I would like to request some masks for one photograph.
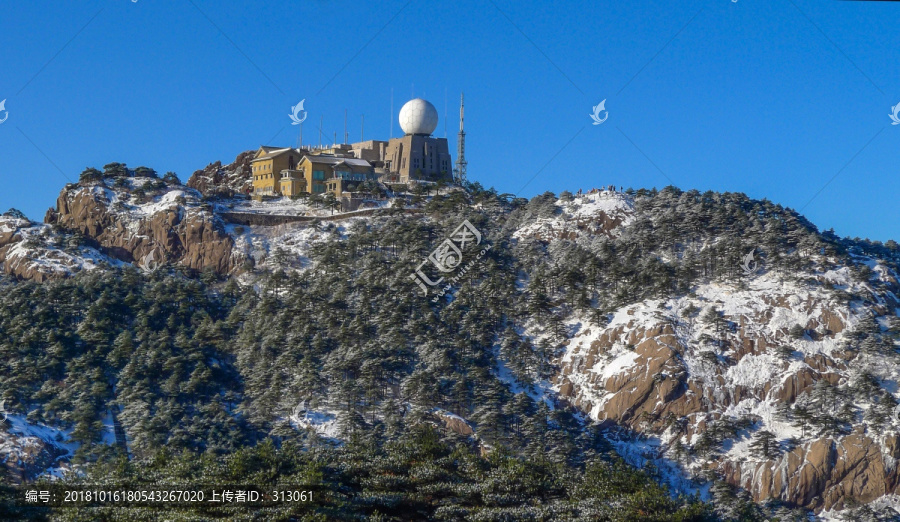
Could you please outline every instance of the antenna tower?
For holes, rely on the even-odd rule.
[[[460,130],[458,136],[458,147],[456,167],[456,181],[461,184],[466,183],[466,178],[467,162],[465,158],[465,143],[464,120],[464,94],[461,93],[460,116]]]

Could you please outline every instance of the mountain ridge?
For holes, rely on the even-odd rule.
[[[492,376],[500,394],[527,395],[531,404],[574,408],[583,418],[566,429],[581,431],[596,425],[632,466],[651,464],[674,492],[700,494],[727,506],[731,493],[719,483],[742,489],[760,504],[809,509],[827,518],[868,503],[883,510],[900,508],[898,389],[898,245],[845,239],[821,232],[795,211],[741,194],[676,190],[542,194],[529,201],[505,197],[476,185],[446,189],[436,195],[408,194],[370,217],[350,217],[340,222],[283,224],[275,226],[236,225],[220,219],[223,208],[255,213],[306,213],[328,217],[330,211],[303,201],[250,202],[230,192],[244,163],[240,155],[217,180],[204,168],[205,190],[164,183],[154,178],[102,179],[64,189],[43,226],[10,214],[0,219],[0,260],[11,277],[50,284],[77,274],[144,267],[151,252],[162,252],[165,265],[148,276],[157,278],[181,265],[184,273],[237,282],[266,300],[291,300],[281,287],[307,288],[323,277],[336,287],[322,299],[354,312],[342,320],[358,322],[366,300],[391,290],[401,311],[417,306],[458,321],[452,337],[471,337],[466,348]],[[500,416],[484,407],[451,405],[451,365],[424,363],[446,349],[416,329],[407,340],[391,340],[416,354],[388,393],[417,408],[446,410],[445,429],[482,440],[487,448],[516,444]],[[464,218],[481,231],[494,248],[443,296],[428,306],[408,276]],[[332,437],[348,419],[339,409],[305,406],[301,428]],[[508,309],[470,319],[480,295],[494,295]],[[420,371],[441,382],[448,381],[446,391],[427,391]],[[347,345],[337,343],[327,350],[349,353],[365,336]],[[423,210],[420,216],[404,217],[396,209],[409,206]],[[126,431],[137,426],[133,412],[122,415]],[[342,269],[366,282],[337,281]],[[75,232],[85,238],[74,247],[63,245]],[[53,252],[69,256],[53,271]],[[237,357],[252,366],[262,364],[247,353]],[[268,423],[266,414],[256,412],[253,423]],[[374,427],[381,415],[369,412]],[[748,251],[757,264],[747,265]]]

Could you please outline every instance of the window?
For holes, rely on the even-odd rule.
[[[325,174],[323,170],[313,170],[313,180],[320,180],[320,181],[325,179]]]

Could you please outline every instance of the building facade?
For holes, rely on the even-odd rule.
[[[281,171],[286,170],[294,170],[303,156],[304,151],[291,148],[278,148],[261,146],[251,162],[251,171],[253,182],[253,192],[254,196],[273,195],[279,195],[281,191]]]
[[[406,183],[413,180],[435,181],[444,180],[448,181],[452,180],[452,161],[449,151],[447,139],[415,134],[409,134],[402,137],[390,139],[386,148],[384,167],[391,173],[391,181]]]
[[[388,141],[370,140],[349,144],[335,144],[310,150],[261,146],[251,163],[254,196],[276,195],[293,196],[331,192],[339,197],[345,192],[354,192],[361,182],[379,179],[386,182],[407,183],[414,181],[453,181],[453,165],[447,139],[432,136],[438,122],[438,114],[432,103],[420,98],[407,101],[400,110],[399,123],[405,135]],[[461,102],[460,140],[464,140],[462,128],[462,106]],[[462,160],[463,150],[461,145],[459,153]]]
[[[384,165],[388,141],[372,140],[365,141],[354,143],[350,145],[353,156],[358,159],[362,159],[368,161],[376,167],[380,167]]]
[[[328,155],[305,155],[296,169],[304,181],[297,185],[304,187],[301,191],[316,195],[331,192],[338,197],[347,189],[348,185],[375,179],[373,166],[367,161],[354,158],[346,158]],[[298,193],[284,194],[285,195],[297,195]]]

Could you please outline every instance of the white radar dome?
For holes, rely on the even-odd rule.
[[[435,107],[429,102],[420,98],[409,100],[401,109],[399,115],[399,121],[401,128],[405,134],[431,135],[437,127],[438,121],[438,113]]]

